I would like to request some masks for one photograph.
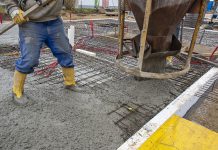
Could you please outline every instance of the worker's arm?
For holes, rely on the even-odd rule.
[[[0,2],[4,4],[6,7],[6,9],[9,15],[10,14],[11,15],[13,11],[18,10],[19,9],[18,5],[18,1],[16,0],[0,0]]]
[[[23,17],[23,12],[18,6],[18,1],[16,0],[0,0],[0,2],[4,4],[6,7],[7,12],[11,17],[13,20],[15,24],[22,24],[22,23],[27,21],[27,19]]]

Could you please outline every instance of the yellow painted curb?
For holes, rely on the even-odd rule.
[[[175,115],[174,115],[167,121],[152,135],[138,150],[218,150],[218,133],[212,131],[206,128]]]

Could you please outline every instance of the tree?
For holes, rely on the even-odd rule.
[[[95,9],[98,9],[99,7],[100,0],[95,0]]]

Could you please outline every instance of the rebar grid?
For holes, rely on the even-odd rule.
[[[127,104],[122,104],[116,109],[108,113],[109,116],[113,118],[113,120],[114,124],[120,128],[122,132],[122,134],[121,136],[125,142],[128,139],[144,125],[148,120],[152,119],[154,115],[158,113],[163,109],[164,109],[167,104],[169,104],[169,101],[165,101],[161,104],[163,105],[145,104],[139,104],[132,102],[131,102]]]
[[[116,33],[118,33],[118,20],[110,19],[107,19],[103,20],[96,20],[78,21],[74,21],[66,22],[65,25],[65,29],[66,33],[68,28],[69,29],[72,24],[75,28],[75,37],[76,39],[80,38],[84,36],[100,36],[98,35],[105,36],[112,35]],[[136,34],[140,33],[140,32],[135,22],[126,22],[126,26],[125,28],[127,33],[132,33]],[[92,30],[91,26],[93,26],[93,33],[92,35]]]
[[[15,67],[15,62],[18,57],[16,55],[15,57],[9,56],[1,56],[0,61],[0,67],[4,69],[11,70],[9,71],[14,71]]]
[[[192,65],[192,67],[190,71],[185,75],[174,79],[170,79],[174,84],[174,86],[177,92],[180,93],[184,92],[186,89],[196,81],[207,72],[210,68],[209,66],[208,66],[204,68],[197,65]],[[175,95],[178,96],[180,95]]]
[[[176,98],[182,93],[190,86],[207,72],[211,67],[205,64],[203,66],[199,65],[192,65],[191,70],[185,75],[175,79],[168,80],[172,83],[174,90],[170,91],[169,93],[169,97],[164,100],[161,105],[157,105],[144,103],[145,104],[130,103],[122,104],[116,109],[107,114],[110,116],[112,116],[112,118],[117,118],[114,120],[114,124],[122,130],[122,135],[121,135],[124,140],[124,141],[128,139],[136,132],[148,121],[152,118],[159,112],[167,106],[170,102]],[[133,59],[130,62],[126,61],[130,65],[134,66],[137,64],[135,59]],[[174,58],[174,63],[180,64],[177,58]],[[180,68],[173,68],[176,69],[182,69]]]
[[[122,82],[122,79],[130,76],[116,68],[115,59],[118,47],[116,38],[103,37],[115,32],[114,29],[110,23],[117,23],[113,20],[104,20],[102,21],[94,21],[94,37],[92,34],[89,21],[83,22],[70,22],[66,24],[66,29],[71,25],[75,25],[76,29],[76,43],[75,47],[97,53],[95,57],[90,56],[76,52],[74,57],[75,65],[76,79],[79,86],[85,86],[91,88],[97,88],[100,84],[103,86],[111,83],[108,81],[118,82]],[[117,125],[123,132],[122,138],[125,140],[132,136],[139,129],[156,114],[169,104],[172,100],[176,98],[211,68],[212,67],[201,62],[192,65],[190,72],[185,75],[175,79],[170,80],[176,89],[169,94],[169,99],[164,100],[161,105],[147,104],[140,104],[132,103],[122,104],[116,109],[107,114],[113,116],[115,125]],[[27,83],[38,87],[42,86],[44,88],[58,88],[63,85],[63,77],[61,68],[57,63],[56,57],[55,59],[48,48],[41,51],[40,63],[39,66],[35,68],[35,72],[29,75]],[[17,49],[9,48],[0,48],[0,67],[13,71],[14,69],[14,62],[19,56]],[[179,55],[173,58],[173,67],[168,67],[167,71],[178,70],[183,65],[186,58],[182,55]],[[126,65],[134,67],[137,66],[137,59],[127,55],[124,57],[123,61]],[[136,33],[138,32],[136,23],[128,23],[128,33]],[[217,95],[218,91],[214,90],[214,95]]]
[[[207,83],[207,84],[203,86],[199,92],[195,94],[195,96],[200,98],[202,99],[206,99],[211,102],[218,103],[218,75],[216,75],[208,82]]]
[[[83,49],[88,50],[94,52],[103,52],[104,54],[113,55],[114,55],[114,56],[118,54],[118,44],[116,40],[114,39],[109,38],[101,36],[97,36],[95,37],[84,37],[80,39],[76,42],[75,49]]]
[[[205,45],[211,47],[216,47],[218,44],[218,39],[217,41],[218,35],[218,31],[208,30],[204,29],[200,29],[196,43],[199,44]],[[181,38],[185,41],[183,42],[190,42],[192,33],[193,33],[194,29],[195,28],[191,28],[185,27],[183,29],[183,38]]]
[[[95,20],[93,21],[94,27],[94,35],[100,35],[105,36],[110,35],[110,34],[115,32],[115,28],[118,23],[118,20],[110,19],[107,19],[103,20]],[[210,47],[216,47],[218,44],[217,38],[218,36],[218,32],[216,31],[202,29],[201,28],[198,36],[197,43],[209,46]],[[91,36],[92,34],[91,30],[90,29],[90,22],[89,20],[87,21],[79,21],[73,22],[75,21],[69,22],[68,21],[65,25],[65,27],[66,31],[69,27],[71,25],[75,26],[76,32],[76,38],[83,36]],[[137,22],[131,21],[133,22],[127,21],[124,23],[126,24],[126,28],[125,33],[140,34],[140,32],[136,23]],[[184,39],[184,41],[188,42],[191,40],[191,36],[194,30],[193,28],[184,27],[182,32],[183,34],[182,39]]]
[[[76,75],[78,80],[78,83],[82,86],[88,85],[91,86],[95,86],[96,83],[101,83],[113,78],[115,79],[119,79],[126,76],[126,74],[119,71],[115,66],[115,57],[118,51],[118,44],[116,38],[105,37],[110,34],[115,32],[114,28],[118,26],[118,21],[111,19],[105,19],[107,20],[83,21],[69,22],[65,23],[65,29],[69,28],[70,25],[74,25],[76,30],[76,41],[75,48],[87,50],[96,53],[97,57],[86,56],[78,53],[76,53],[75,62],[77,65],[75,69],[77,73]],[[34,74],[31,74],[31,79],[29,82],[38,85],[48,83],[46,84],[50,85],[58,84],[63,82],[61,70],[60,66],[58,66],[56,59],[52,55],[49,50],[42,50],[41,55],[40,61],[40,65],[36,68]],[[190,72],[186,76],[171,80],[175,82],[175,86],[182,91],[185,89],[198,78],[202,75],[208,70],[207,65],[202,69],[202,63],[198,64],[193,64]],[[0,53],[1,57],[0,62],[0,67],[11,70],[14,70],[14,62],[19,56],[17,48],[9,47],[0,48]],[[134,22],[126,22],[127,26],[126,32],[131,33],[137,34],[138,32],[137,24]],[[137,59],[131,57],[127,55],[124,57],[123,62],[129,66],[135,67],[137,64]],[[181,64],[185,63],[180,60],[181,56],[174,57],[173,65],[174,65],[173,69],[176,70],[181,69]],[[92,34],[92,30],[91,26],[93,26],[94,36]],[[167,69],[172,71],[172,69]],[[177,57],[180,57],[179,60]]]
[[[115,64],[109,61],[102,59],[93,57],[78,53],[75,53],[75,64],[76,64],[75,68],[77,83],[80,86],[86,86],[93,87],[104,82],[112,80],[118,80],[125,77],[124,74],[119,71],[115,66]],[[55,58],[53,57],[51,53],[46,53],[41,56],[40,61],[40,65],[36,68],[34,73],[29,76],[31,76],[28,81],[30,84],[39,85],[45,84],[49,86],[54,85],[62,84],[63,82],[63,77],[62,73],[61,68],[57,63]]]
[[[96,52],[97,57],[93,57],[78,53],[75,53],[75,62],[76,66],[75,68],[78,85],[82,86],[86,86],[93,87],[99,84],[112,80],[119,80],[128,76],[128,75],[122,72],[116,67],[115,62],[115,55],[109,55],[103,51],[99,51],[101,52]],[[50,51],[43,49],[41,53],[40,63],[38,67],[35,68],[35,72],[30,75],[28,82],[31,84],[38,85],[47,84],[48,86],[53,85],[60,85],[63,81],[62,72],[60,66],[58,66],[56,58],[54,58]],[[179,94],[182,92],[205,73],[211,67],[205,64],[201,63],[202,64],[193,64],[191,69],[189,73],[184,76],[171,80],[174,84]],[[19,57],[17,51],[14,55],[8,56],[2,56],[0,60],[0,66],[5,69],[14,70],[14,61]],[[126,56],[123,60],[124,63],[128,65],[133,67],[137,65],[137,59],[133,58],[130,56]],[[181,69],[182,63],[181,59],[174,57],[173,63],[174,67],[170,68],[171,71],[177,69]],[[98,38],[96,43],[99,43]],[[101,46],[104,46],[102,41]],[[94,39],[90,42],[93,43]],[[94,45],[98,47],[98,44]],[[179,57],[184,57],[183,55]],[[106,39],[105,40],[106,43]]]

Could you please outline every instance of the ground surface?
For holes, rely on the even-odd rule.
[[[120,131],[115,127],[112,128],[113,124],[105,115],[106,113],[103,103],[92,94],[84,94],[72,93],[59,89],[55,89],[47,91],[43,88],[39,89],[35,89],[31,87],[27,88],[26,92],[32,102],[26,107],[16,107],[11,101],[11,89],[12,73],[2,69],[0,70],[1,78],[0,98],[1,116],[0,126],[1,134],[0,143],[0,148],[5,149],[115,149],[121,142],[119,135]],[[6,85],[3,88],[2,85]]]
[[[218,94],[218,81],[216,81],[212,87],[203,95],[195,106],[187,113],[186,118],[197,123],[210,129],[216,132],[218,132]]]
[[[0,149],[52,149],[89,149],[91,150],[96,149],[109,150],[118,148],[124,141],[132,135],[157,113],[167,105],[174,98],[170,93],[174,92],[170,81],[147,80],[141,82],[135,81],[133,77],[127,76],[123,76],[126,78],[113,79],[114,75],[106,70],[103,75],[108,74],[107,82],[102,83],[98,81],[96,87],[83,86],[88,90],[84,93],[75,93],[64,90],[62,84],[53,85],[43,84],[46,78],[40,79],[40,76],[29,75],[27,81],[25,88],[25,92],[30,101],[28,105],[24,107],[20,107],[13,104],[11,92],[12,81],[14,61],[17,57],[3,56],[1,54],[0,81]],[[18,43],[17,32],[17,27],[16,27],[3,35],[6,40],[0,40],[3,43],[9,45]],[[90,66],[92,63],[101,64],[107,68],[112,67],[112,64],[96,59],[89,59],[93,61],[88,61],[85,65],[89,66],[88,71],[95,66]],[[77,70],[87,70],[83,64],[87,56],[76,55]],[[86,72],[80,72],[78,79],[83,79],[88,77],[82,78],[83,74],[89,74]],[[42,54],[42,60],[53,55]],[[6,61],[10,61],[9,66],[3,65]],[[88,72],[93,72],[98,71],[94,69]],[[9,51],[4,53],[9,53]]]
[[[123,134],[127,134],[114,124],[114,122],[123,117],[117,116],[109,115],[110,112],[117,109],[122,104],[127,104],[131,102],[142,105],[144,104],[154,108],[150,110],[154,113],[146,115],[148,118],[157,113],[156,109],[161,106],[164,107],[164,101],[169,98],[168,95],[170,90],[169,83],[162,81],[151,81],[138,82],[131,79],[125,80],[120,83],[111,83],[99,85],[99,88],[87,90],[87,93],[74,93],[58,88],[53,87],[52,89],[48,90],[42,86],[39,88],[35,88],[28,84],[25,91],[30,99],[30,103],[25,107],[18,107],[12,103],[11,90],[13,73],[4,69],[0,69],[0,113],[1,117],[0,126],[0,148],[5,150],[6,149],[100,149],[109,150],[118,148],[123,142]],[[126,127],[137,125],[130,122]],[[139,118],[133,116],[132,119],[137,119]]]
[[[167,80],[163,81],[157,80],[145,80],[140,82],[135,80],[132,76],[124,75],[118,71],[114,71],[114,65],[110,60],[104,61],[100,55],[98,58],[90,58],[89,56],[76,54],[75,56],[77,75],[77,79],[82,80],[78,83],[82,86],[82,81],[87,81],[83,88],[87,89],[85,93],[75,93],[64,90],[61,82],[49,86],[44,77],[33,74],[29,75],[25,89],[25,93],[29,96],[30,102],[27,107],[18,107],[12,103],[11,91],[13,72],[14,59],[17,57],[6,56],[0,55],[0,133],[0,149],[64,149],[96,149],[109,150],[118,148],[124,141],[132,135],[161,110],[172,101],[179,92],[174,87],[172,81]],[[9,44],[18,44],[17,31],[16,27],[2,36],[4,36],[0,42],[5,44],[7,39]],[[76,30],[76,36],[87,35],[88,27],[84,22],[74,24],[76,28],[81,27]],[[46,53],[42,54],[40,62],[47,65],[55,60],[54,58],[49,59],[52,55]],[[100,42],[92,41],[95,47],[106,48],[116,46],[115,42],[111,41],[110,45],[97,44]],[[54,79],[57,75],[60,82],[62,78],[58,67],[54,73],[60,73],[49,78]],[[188,81],[181,81],[177,86],[184,87],[180,84],[185,84],[185,87],[192,83]],[[102,80],[96,80],[92,77],[97,77],[101,76]],[[9,67],[4,64],[9,59]],[[104,28],[98,31],[99,33],[105,30]],[[88,85],[96,83],[94,87]],[[107,43],[108,40],[100,39]],[[113,28],[107,32],[113,31]],[[96,68],[98,65],[101,67]],[[112,22],[111,20],[106,22]],[[104,82],[102,79],[106,79]]]
[[[13,45],[18,44],[18,26],[15,26],[15,27],[5,33],[6,34],[1,35],[0,45]],[[0,25],[0,30],[3,26],[4,28],[8,23],[9,22],[1,24]]]

